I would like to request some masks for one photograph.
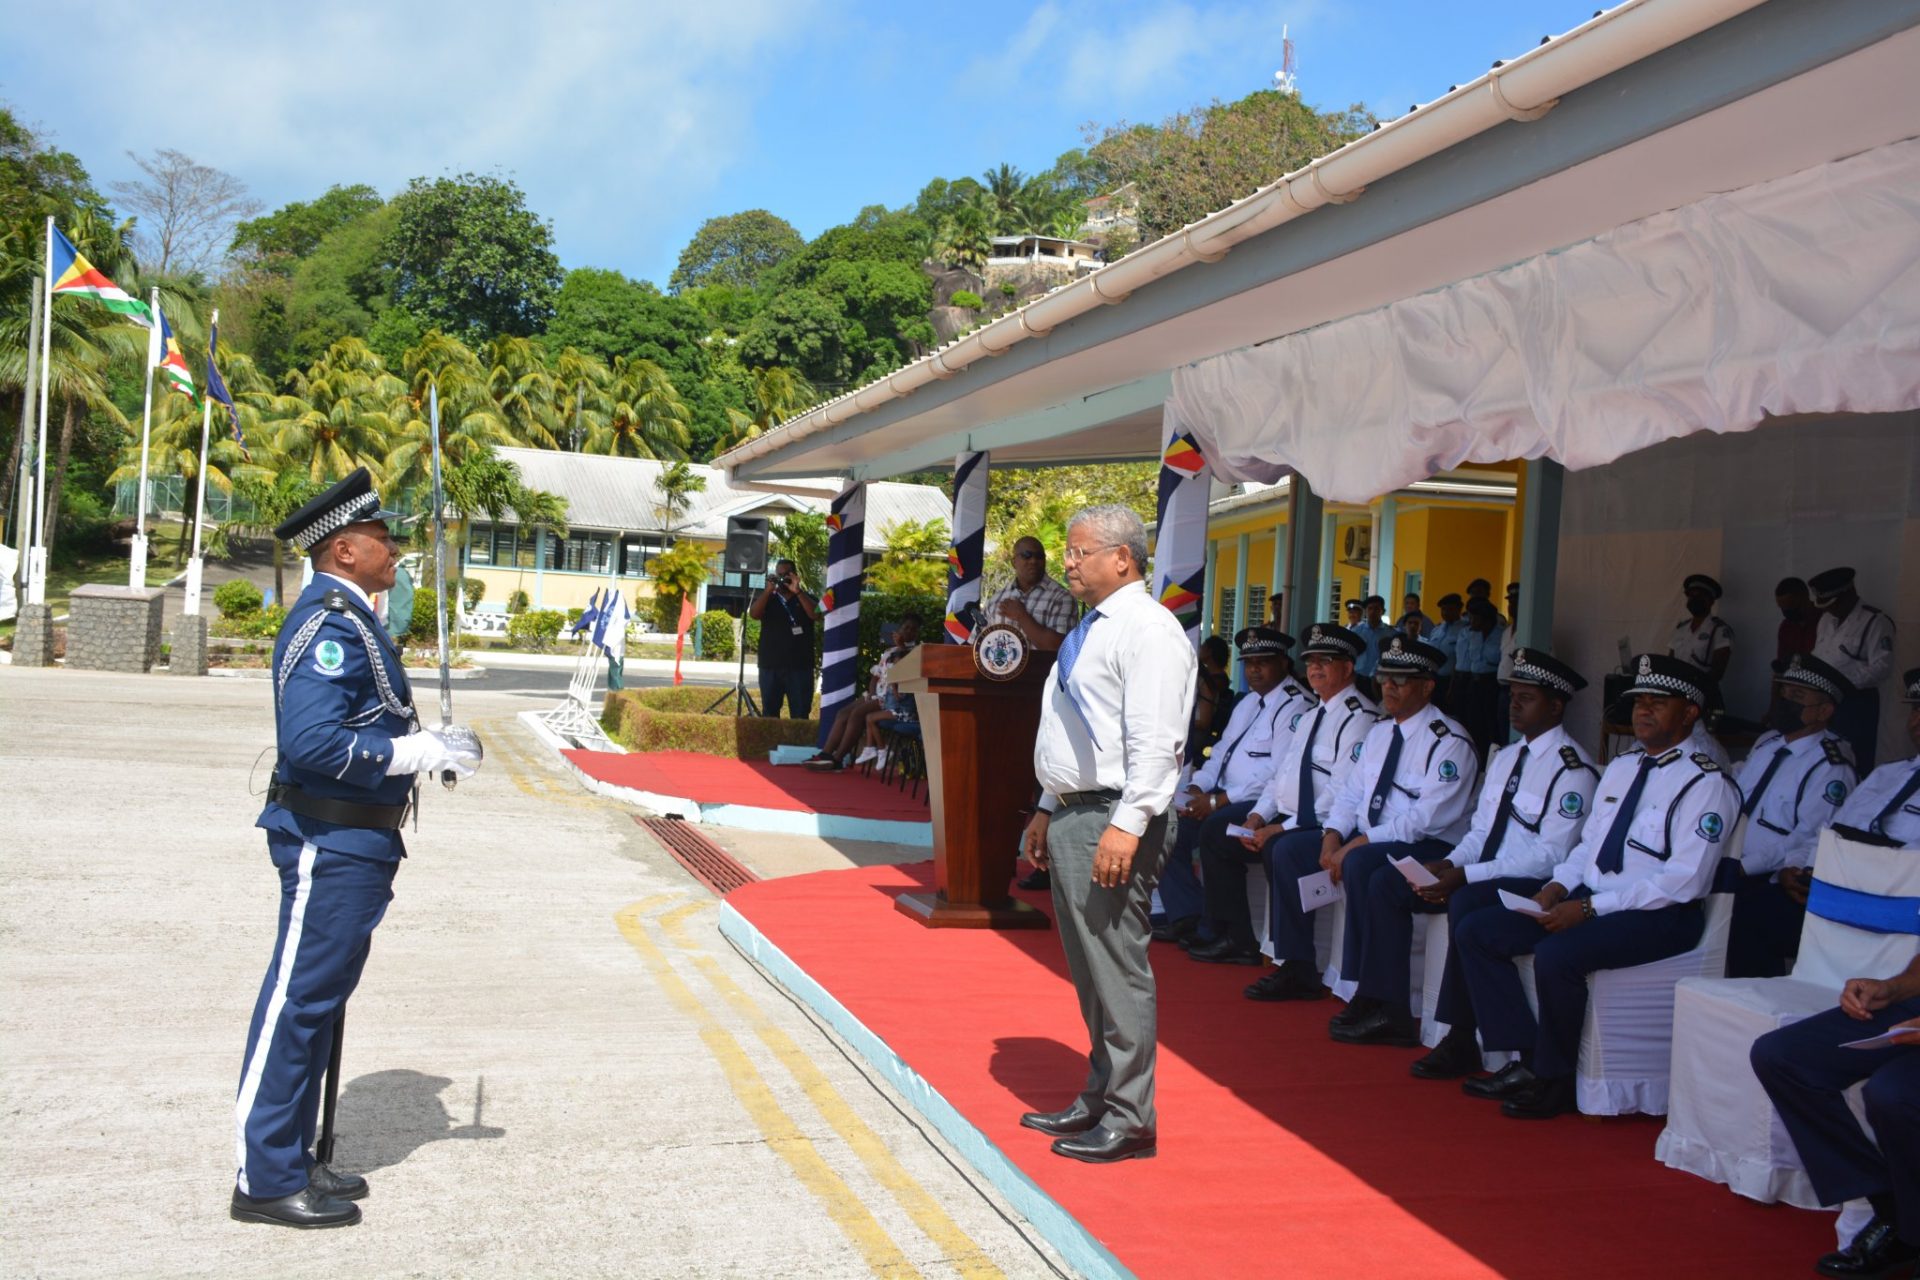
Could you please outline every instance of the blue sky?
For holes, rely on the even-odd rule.
[[[874,203],[904,205],[930,177],[974,175],[1003,161],[1033,172],[1081,141],[1082,124],[1153,121],[1191,105],[1267,87],[1281,60],[1281,24],[1291,24],[1303,98],[1323,108],[1363,102],[1389,118],[1590,17],[1597,0],[1253,0],[1249,2],[1088,0],[952,5],[855,3],[850,0],[710,0],[705,4],[356,0],[320,5],[184,0],[164,7],[112,0],[79,11],[37,0],[0,0],[0,99],[82,159],[99,185],[138,175],[124,153],[169,147],[239,176],[269,208],[316,195],[333,183],[368,182],[389,195],[415,176],[474,170],[509,174],[552,225],[564,265],[610,267],[661,283],[704,218],[763,206],[812,236]]]

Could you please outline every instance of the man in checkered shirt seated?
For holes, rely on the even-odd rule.
[[[1015,580],[996,593],[987,603],[984,612],[988,623],[1005,622],[1016,626],[1034,650],[1057,651],[1065,637],[1075,626],[1077,608],[1071,593],[1046,574],[1046,552],[1039,539],[1022,536],[1011,549]]]

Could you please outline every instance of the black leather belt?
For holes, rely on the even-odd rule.
[[[1061,793],[1058,797],[1061,807],[1103,805],[1111,804],[1119,799],[1121,793],[1116,790],[1094,790],[1088,791]]]
[[[398,830],[404,825],[410,805],[373,805],[313,796],[290,784],[275,781],[269,787],[266,797],[269,801],[299,815],[344,826],[390,830]]]

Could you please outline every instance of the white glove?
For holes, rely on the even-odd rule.
[[[470,743],[452,742],[434,730],[422,728],[392,741],[392,755],[386,768],[389,776],[427,772],[437,774],[444,770],[451,770],[459,780],[473,776],[480,764],[480,757]]]

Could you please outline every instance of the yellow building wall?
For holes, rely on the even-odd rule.
[[[1235,588],[1238,570],[1238,534],[1243,531],[1249,533],[1247,584],[1250,598],[1255,587],[1263,589],[1262,615],[1258,618],[1248,615],[1247,625],[1266,619],[1264,598],[1273,591],[1274,526],[1270,514],[1257,522],[1244,519],[1209,527],[1208,535],[1217,545],[1213,598],[1210,611],[1212,633],[1231,639],[1234,619],[1226,612],[1226,602]]]
[[[1431,603],[1447,593],[1464,593],[1467,582],[1482,576],[1492,585],[1495,605],[1501,607],[1508,563],[1509,525],[1519,524],[1512,511],[1504,509],[1469,508],[1433,508],[1411,514],[1425,518],[1422,533],[1423,543],[1418,564],[1411,559],[1411,548],[1402,562],[1405,567],[1423,571],[1423,609],[1436,616]],[[1404,516],[1397,527],[1396,540],[1406,537],[1409,520]],[[1398,598],[1392,599],[1391,608],[1398,610]]]

